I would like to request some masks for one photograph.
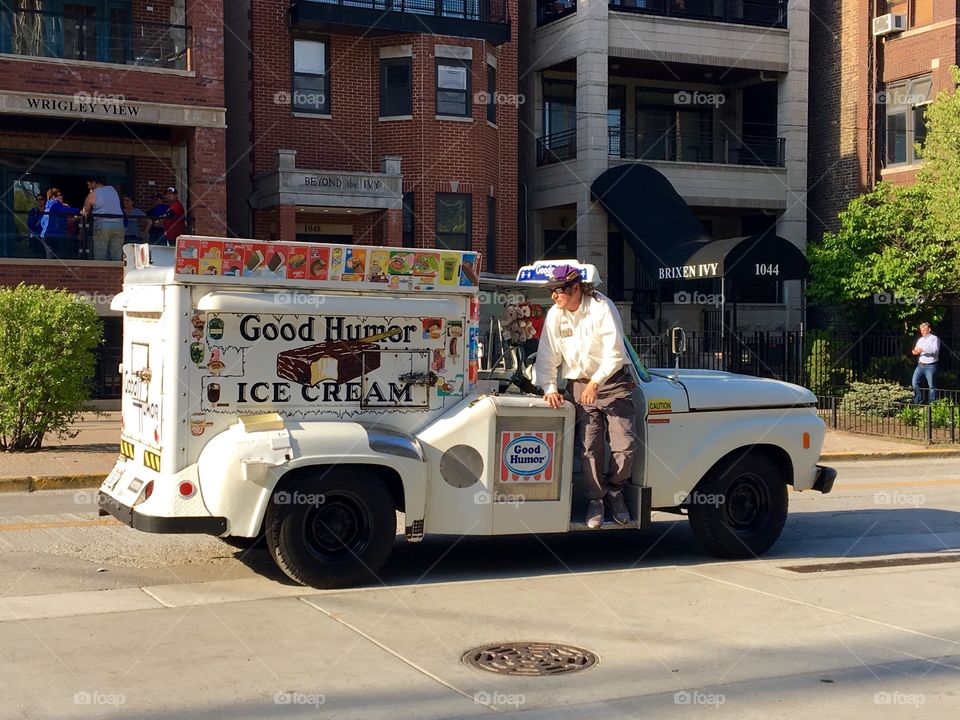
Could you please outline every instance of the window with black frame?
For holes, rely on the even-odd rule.
[[[496,70],[492,65],[487,65],[487,120],[496,125]]]
[[[487,200],[487,236],[485,266],[491,269],[495,267],[496,247],[496,198],[488,195]]]
[[[636,88],[636,141],[635,155],[636,159],[699,162],[714,162],[713,105],[691,107],[683,101],[688,92],[666,89],[642,88]]]
[[[294,70],[291,106],[294,112],[320,114],[330,114],[329,79],[329,44],[320,40],[294,39]]]
[[[410,116],[412,112],[412,57],[400,58],[380,59],[380,117],[397,117]]]
[[[538,160],[540,164],[576,158],[576,81],[570,80],[542,78],[543,102],[543,135],[538,144]]]
[[[415,225],[415,204],[414,192],[404,192],[402,198],[402,241],[403,247],[411,248],[415,246],[415,239],[414,235]]]
[[[471,195],[459,193],[437,193],[435,200],[435,223],[436,241],[439,248],[455,250],[471,250]]]
[[[608,92],[608,154],[613,157],[626,157],[625,127],[626,123],[626,87],[622,85],[609,85]]]
[[[440,116],[461,117],[469,117],[472,111],[470,94],[471,68],[471,60],[444,58],[438,58],[436,64],[437,77],[436,94],[436,114]]]

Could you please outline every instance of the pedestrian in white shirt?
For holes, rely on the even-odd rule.
[[[617,309],[610,300],[583,282],[579,270],[569,264],[556,267],[548,283],[555,304],[547,313],[540,339],[536,362],[537,381],[544,390],[544,399],[550,407],[560,408],[564,401],[557,388],[558,374],[567,380],[567,392],[576,409],[576,440],[582,454],[582,477],[589,504],[586,518],[588,527],[599,528],[603,522],[605,503],[617,524],[628,524],[630,517],[623,494],[623,486],[631,479],[635,449],[636,412],[632,396],[634,384],[628,368],[621,321]],[[611,455],[609,466],[605,473],[605,429],[609,432]]]
[[[912,382],[914,393],[914,403],[918,404],[922,402],[922,395],[920,385],[920,378],[925,376],[929,391],[929,402],[932,403],[936,400],[935,380],[940,347],[939,339],[932,333],[930,323],[922,322],[919,327],[921,336],[917,341],[912,354],[918,357],[918,364],[913,375]]]

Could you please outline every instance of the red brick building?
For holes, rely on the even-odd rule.
[[[99,174],[146,212],[154,206],[154,194],[175,185],[188,214],[189,227],[200,234],[226,234],[224,74],[222,0],[1,0],[0,9],[0,285],[10,285],[25,281],[89,294],[106,320],[107,344],[101,361],[100,392],[108,395],[115,391],[119,322],[109,311],[109,299],[121,286],[121,263],[91,259],[90,244],[69,222],[50,259],[41,243],[32,238],[27,218],[37,195],[59,187],[68,206],[81,207],[87,194],[86,177]],[[138,229],[147,234],[146,221]]]
[[[298,0],[290,4],[255,0],[228,3],[226,15],[228,213],[231,232],[261,239],[342,242],[380,245],[471,249],[484,253],[484,269],[512,272],[517,266],[517,49],[512,33],[516,25],[516,0],[404,0],[385,5],[379,0]]]
[[[818,241],[825,231],[837,228],[837,215],[853,197],[872,187],[879,179],[899,183],[912,183],[920,163],[912,147],[925,136],[924,109],[941,90],[954,88],[949,68],[960,59],[960,29],[958,25],[959,0],[862,0],[839,3],[832,0],[813,0],[811,7],[811,55],[810,104],[808,223],[810,241]]]

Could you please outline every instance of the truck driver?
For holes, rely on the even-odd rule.
[[[617,524],[626,524],[631,520],[621,488],[631,478],[634,455],[636,413],[631,391],[635,387],[628,369],[621,319],[613,302],[582,281],[579,270],[566,264],[555,268],[546,286],[551,290],[554,306],[548,311],[539,343],[536,362],[537,381],[544,390],[544,399],[551,408],[560,408],[564,401],[557,388],[558,370],[567,381],[567,391],[576,409],[576,442],[582,457],[582,477],[586,496],[589,500],[586,521],[588,528],[599,528],[603,522],[605,503]],[[611,456],[609,469],[605,472],[605,429],[609,432]]]

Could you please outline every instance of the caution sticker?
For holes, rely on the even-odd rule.
[[[651,414],[666,413],[672,413],[672,399],[652,399],[648,401],[648,411]]]

